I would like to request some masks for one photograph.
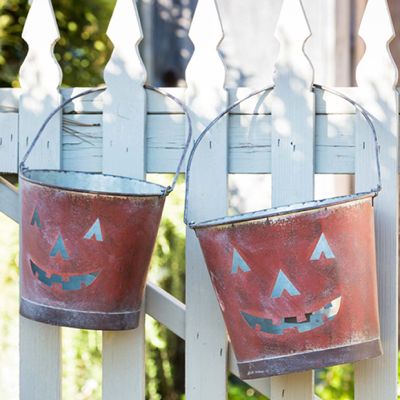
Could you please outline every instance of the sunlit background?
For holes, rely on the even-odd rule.
[[[265,77],[270,77],[273,67],[270,60],[274,60],[278,48],[272,36],[281,1],[251,0],[219,0],[226,37],[220,49],[228,70],[227,85],[264,85]],[[102,71],[113,49],[105,34],[115,1],[105,0],[88,0],[82,1],[52,0],[61,36],[55,48],[56,58],[63,69],[63,86],[94,86],[103,83]],[[187,35],[196,0],[142,0],[138,2],[145,36],[141,49],[151,83],[163,86],[184,85],[184,70],[193,50]],[[18,400],[18,226],[0,212],[0,399]],[[146,322],[146,371],[147,399],[152,400],[173,400],[184,399],[184,342],[148,316]],[[63,400],[101,399],[101,332],[72,329],[62,329],[63,343]],[[150,279],[184,302],[185,230],[182,221],[184,184],[182,178],[177,189],[168,199],[151,266]],[[342,47],[327,49],[314,39],[308,46],[320,83],[349,85],[353,80],[355,61],[362,51],[362,45],[358,44],[351,26],[362,13],[363,1],[348,0],[342,3],[343,11],[329,23],[341,29],[339,36],[348,31]],[[0,87],[18,87],[18,70],[26,54],[27,47],[20,37],[29,6],[26,0],[0,0]],[[324,400],[349,400],[354,398],[353,371],[352,366],[339,366],[316,371],[316,393]],[[231,177],[232,198],[231,205],[232,211],[245,211],[268,205],[268,176],[241,181]],[[229,400],[265,399],[235,377],[229,376]],[[258,29],[257,34],[264,39],[253,49],[243,45],[244,39],[254,37],[256,33],[247,31],[243,20],[250,26]],[[315,13],[318,18],[311,19],[312,29],[322,34],[327,15]],[[307,10],[318,7],[319,13],[326,2],[304,0]],[[253,186],[266,188],[262,196],[247,196]],[[327,69],[328,61],[337,60],[339,50],[341,69]],[[153,180],[165,183],[169,177],[153,176]],[[265,47],[266,37],[270,38],[271,48]]]

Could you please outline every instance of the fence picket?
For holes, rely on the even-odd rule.
[[[187,400],[226,399],[226,373],[227,343],[224,324],[197,239],[192,231],[188,229],[186,244],[186,394]],[[186,71],[187,88],[187,102],[192,114],[195,139],[204,127],[221,111],[226,107],[228,96],[224,88],[225,68],[216,49],[224,36],[215,0],[199,0],[197,6],[189,33],[195,49]],[[197,220],[225,215],[227,210],[227,120],[223,119],[205,139],[198,149],[191,172],[192,189],[189,198],[189,218]]]
[[[315,97],[311,90],[311,86],[313,82],[313,69],[309,60],[303,51],[304,44],[311,35],[307,20],[300,0],[284,0],[275,35],[280,44],[280,51],[276,65],[276,71],[274,79],[276,85],[273,93],[272,112],[271,166],[272,174],[272,205],[276,206],[314,199],[314,139]],[[313,395],[313,372],[308,372],[271,378],[271,399],[276,400],[284,398],[296,400],[310,400]]]
[[[380,152],[383,190],[374,202],[376,219],[375,226],[376,236],[377,262],[381,332],[384,355],[378,358],[357,363],[355,367],[355,396],[356,400],[373,399],[397,399],[398,336],[397,332],[398,266],[398,195],[399,191],[398,180],[398,134],[399,114],[398,95],[395,88],[397,83],[397,70],[389,49],[389,45],[395,34],[386,0],[368,0],[359,33],[366,43],[366,52],[357,69],[357,79],[363,104],[372,115],[377,130]],[[357,128],[356,171],[356,190],[364,190],[371,187],[371,177],[375,177],[371,155],[371,139],[364,137],[369,131],[367,126],[360,118]]]
[[[47,115],[60,104],[61,96],[58,89],[62,78],[61,70],[54,57],[53,49],[55,43],[59,38],[59,33],[53,9],[50,0],[33,0],[23,31],[23,38],[27,43],[29,47],[28,53],[20,70],[20,80],[22,91],[19,104],[19,144],[20,158],[24,155],[34,136]],[[61,341],[60,328],[42,324],[20,317],[20,399],[27,400],[59,399],[61,395]],[[57,169],[61,167],[61,117],[57,116],[49,125],[31,156],[27,166],[39,168],[41,167]],[[24,263],[20,254],[20,264]]]
[[[27,43],[29,47],[28,53],[20,69],[20,81],[22,92],[19,99],[19,128],[20,132],[19,141],[19,153],[20,159],[24,155],[38,129],[50,112],[60,104],[61,96],[58,89],[62,79],[61,70],[54,56],[53,48],[59,37],[58,29],[53,9],[50,0],[34,0],[32,4],[24,26],[22,37]],[[49,168],[61,168],[61,136],[60,132],[61,116],[53,118],[43,133],[41,138],[30,156],[28,166],[38,168],[42,167]]]
[[[104,77],[107,84],[107,89],[103,97],[103,173],[128,176],[143,179],[145,175],[145,133],[146,95],[143,87],[146,77],[146,72],[139,55],[138,46],[143,37],[135,0],[117,0],[107,33],[114,46],[114,50],[104,72]],[[119,332],[103,332],[103,400],[120,400],[131,398],[139,400],[145,398],[145,341],[144,322],[145,314],[143,301],[140,326],[133,331]]]
[[[108,28],[107,34],[114,46],[113,52],[104,72],[104,78],[107,85],[107,89],[103,96],[103,171],[110,174],[121,175],[139,178],[143,178],[145,173],[145,154],[144,150],[145,142],[146,95],[143,85],[146,80],[146,70],[140,57],[138,47],[143,38],[140,22],[135,0],[118,0]]]

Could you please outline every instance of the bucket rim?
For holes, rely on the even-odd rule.
[[[293,214],[313,210],[339,205],[371,197],[372,200],[378,193],[374,191],[369,192],[365,192],[319,200],[315,200],[297,203],[254,211],[231,216],[227,216],[198,222],[188,223],[189,227],[193,229],[198,229],[216,227],[226,225],[232,225],[236,223],[250,222],[267,218]]]
[[[53,189],[57,189],[69,192],[74,192],[86,194],[94,194],[107,196],[132,197],[165,197],[168,193],[168,188],[164,186],[144,180],[124,176],[109,174],[104,174],[100,172],[77,171],[69,170],[43,169],[37,169],[21,168],[18,175],[25,181],[34,184],[46,187]],[[122,182],[126,182],[139,183],[153,189],[152,191],[144,192],[140,193],[132,191],[108,190],[101,190],[87,189],[65,185],[49,183],[39,179],[37,179],[27,176],[27,173],[40,173],[44,174],[49,173],[56,174],[71,174],[80,175],[88,177],[97,177],[114,178],[119,180]]]

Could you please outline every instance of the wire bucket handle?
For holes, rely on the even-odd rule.
[[[182,110],[184,112],[187,122],[187,136],[182,154],[180,158],[171,184],[165,188],[164,195],[166,196],[174,190],[180,172],[191,142],[192,134],[192,124],[190,114],[185,104],[180,100],[171,94],[160,89],[147,84],[145,84],[144,88],[155,92],[174,101]],[[89,94],[100,93],[106,90],[106,87],[95,89],[90,89],[71,97],[63,102],[49,114],[39,129],[21,161],[19,167],[21,172],[28,169],[25,164],[37,142],[48,124],[54,116],[68,104],[78,98]]]
[[[194,156],[197,148],[207,133],[227,114],[243,102],[259,94],[272,90],[276,87],[272,85],[253,92],[242,99],[236,101],[229,106],[210,122],[200,134],[194,143],[188,158],[186,170],[186,183],[185,198],[184,223],[190,227],[197,223],[194,221],[188,221],[188,201],[190,189],[190,172]],[[377,180],[377,185],[368,192],[358,193],[361,194],[374,194],[375,197],[381,190],[382,188],[381,172],[379,154],[379,146],[377,137],[377,133],[370,114],[365,108],[355,101],[342,93],[330,88],[317,84],[313,84],[313,89],[319,89],[337,96],[340,97],[354,106],[360,113],[368,124],[371,130],[374,142],[375,150],[375,156]]]

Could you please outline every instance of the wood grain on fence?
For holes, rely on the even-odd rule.
[[[272,175],[272,206],[278,206],[312,200],[314,196],[314,157],[315,97],[312,92],[313,76],[313,68],[309,60],[303,51],[305,43],[311,34],[305,14],[300,0],[284,0],[275,35],[280,43],[280,52],[276,63],[275,82],[272,103],[271,169]],[[296,400],[309,400],[313,395],[313,371],[271,378],[271,400],[278,400],[285,398]]]
[[[211,398],[223,399],[227,397],[226,386],[226,374],[227,342],[223,320],[211,284],[199,244],[192,230],[187,229],[186,250],[186,363],[186,396],[188,400],[201,400]],[[193,133],[195,139],[212,118],[226,107],[228,98],[224,88],[225,68],[217,51],[218,46],[223,36],[222,28],[215,0],[199,0],[193,19],[189,35],[195,47],[193,56],[189,63],[186,73],[188,89],[186,95],[187,103],[190,108],[193,121]],[[190,179],[193,183],[188,199],[189,204],[188,215],[190,220],[203,220],[223,215],[227,213],[227,121],[224,117],[206,137],[199,147],[190,172]]]
[[[107,33],[114,46],[114,50],[105,70],[104,76],[107,85],[107,89],[103,97],[103,114],[102,118],[103,132],[103,173],[133,177],[139,179],[145,179],[145,132],[146,94],[143,85],[146,79],[146,72],[139,54],[138,46],[143,37],[135,0],[118,0],[108,28]],[[103,400],[122,400],[131,397],[138,400],[145,400],[145,310],[142,310],[139,327],[135,330],[123,332],[103,332]]]
[[[399,221],[398,150],[399,113],[398,94],[395,89],[397,82],[397,69],[389,50],[389,44],[394,35],[392,23],[386,0],[369,0],[360,28],[360,36],[365,40],[366,51],[357,68],[357,81],[360,92],[360,101],[372,115],[377,132],[380,149],[382,180],[382,191],[375,201],[375,220],[379,302],[382,342],[384,355],[378,358],[358,363],[355,369],[355,391],[356,399],[397,399],[398,337],[398,309],[398,225]],[[369,131],[365,123],[360,118],[357,129],[356,168],[356,189],[361,190],[370,189],[373,184],[372,180],[375,176],[371,139],[366,137]]]
[[[34,138],[40,126],[49,113],[61,103],[61,96],[59,92],[62,76],[61,70],[55,59],[53,51],[55,43],[59,38],[59,34],[52,5],[50,0],[33,0],[23,31],[23,38],[29,46],[28,53],[20,71],[21,94],[19,98],[19,160],[21,160]],[[61,394],[61,329],[33,321],[20,317],[20,399],[28,400],[59,399]],[[27,163],[28,167],[57,169],[61,167],[61,116],[57,115],[50,123],[39,140]]]

